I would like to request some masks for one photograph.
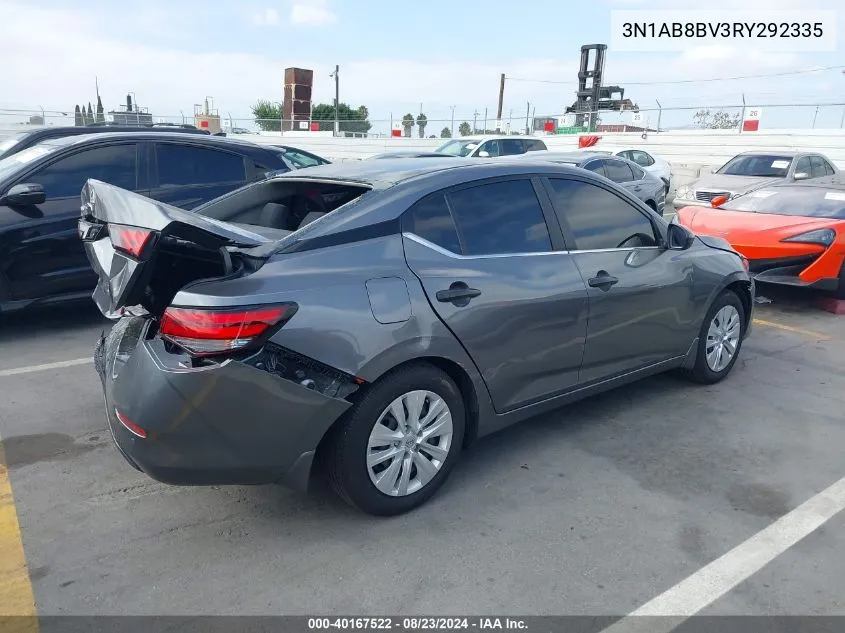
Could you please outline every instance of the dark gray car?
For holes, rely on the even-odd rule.
[[[512,160],[539,160],[575,166],[601,175],[618,184],[626,189],[652,209],[662,216],[664,212],[666,190],[665,183],[658,177],[646,171],[634,162],[618,156],[609,156],[603,152],[590,153],[586,152],[553,152],[549,151],[521,155]]]
[[[174,484],[258,484],[278,481],[303,490],[319,463],[342,498],[368,513],[384,515],[404,512],[424,502],[440,487],[464,448],[478,438],[542,412],[655,373],[676,369],[700,383],[716,383],[731,372],[751,323],[754,288],[745,260],[722,239],[693,235],[680,225],[670,225],[622,188],[586,170],[548,163],[505,163],[471,160],[396,159],[320,166],[254,183],[190,213],[97,181],[85,185],[79,231],[100,283],[93,297],[103,314],[120,319],[94,355],[103,382],[108,421],[118,448],[131,464],[158,480]],[[318,209],[301,218],[291,216],[303,197]]]

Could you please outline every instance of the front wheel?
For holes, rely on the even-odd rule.
[[[719,295],[708,310],[700,331],[697,354],[694,366],[683,373],[688,379],[704,384],[714,384],[725,378],[730,372],[735,364],[741,348],[746,328],[745,309],[738,295],[727,289]]]
[[[457,459],[463,440],[465,424],[464,398],[455,384],[444,372],[430,365],[421,363],[401,368],[388,374],[373,385],[343,419],[329,443],[327,464],[330,483],[339,496],[352,505],[369,514],[385,516],[404,513],[426,502],[444,482]]]

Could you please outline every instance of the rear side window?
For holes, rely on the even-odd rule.
[[[178,186],[216,184],[235,182],[244,182],[246,178],[244,160],[241,156],[218,150],[187,145],[171,144],[157,144],[156,149],[159,186]]]
[[[504,139],[500,141],[500,147],[501,155],[516,155],[525,153],[525,150],[522,141],[518,139]]]
[[[530,140],[524,140],[526,151],[542,151],[548,149],[544,142],[537,140],[532,139]]]
[[[86,181],[90,178],[96,179],[131,191],[137,189],[137,159],[136,144],[129,144],[99,147],[81,151],[65,158],[60,159],[25,179],[43,186],[48,199],[71,197],[79,197]]]
[[[810,156],[811,170],[812,168],[811,177],[814,178],[820,177],[830,174],[826,169],[827,165],[825,160],[819,156]]]
[[[632,171],[634,176],[634,180],[641,180],[645,175],[645,174],[644,170],[643,170],[637,166],[633,165],[634,166],[628,166],[630,167]]]
[[[530,180],[520,179],[488,184],[451,192],[448,197],[462,238],[465,255],[480,255],[535,252],[546,252],[551,250],[551,240],[542,210]]]
[[[456,227],[445,198],[443,195],[436,195],[421,200],[411,207],[404,217],[403,230],[410,232],[440,247],[460,255],[461,249]]]
[[[583,165],[583,168],[596,173],[600,175],[605,176],[605,172],[602,160],[595,160],[587,163]]]
[[[629,182],[635,179],[632,171],[628,164],[618,160],[605,160],[605,172],[607,177],[614,182],[621,183]]]
[[[655,161],[650,155],[645,152],[637,150],[632,150],[628,152],[629,155],[625,157],[644,167],[647,167],[653,165]]]

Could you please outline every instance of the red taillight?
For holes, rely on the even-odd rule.
[[[296,304],[291,303],[279,305],[245,308],[234,310],[215,310],[169,307],[162,316],[158,333],[165,339],[177,344],[196,356],[208,355],[234,351],[245,348],[271,328],[290,319],[297,310]]]
[[[152,236],[153,232],[149,229],[113,224],[109,224],[109,233],[112,243],[115,248],[135,257],[139,258],[145,246]]]
[[[131,421],[124,415],[119,411],[115,408],[115,414],[119,422],[128,430],[135,435],[143,439],[147,437],[147,432],[142,428],[137,425]]]

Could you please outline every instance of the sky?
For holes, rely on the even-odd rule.
[[[335,83],[329,74],[340,65],[340,101],[368,107],[375,130],[385,131],[406,112],[427,114],[431,134],[451,124],[453,105],[456,125],[475,116],[481,128],[485,110],[493,128],[501,72],[507,76],[502,117],[524,126],[527,108],[537,115],[558,115],[574,101],[580,50],[582,44],[610,43],[610,11],[617,9],[702,9],[702,0],[532,0],[524,4],[494,0],[428,0],[423,3],[371,0],[246,0],[239,2],[148,0],[128,3],[99,0],[0,0],[0,120],[11,121],[9,110],[73,111],[74,104],[95,100],[95,76],[106,111],[124,102],[128,91],[157,117],[178,120],[209,95],[222,117],[231,117],[237,125],[249,123],[252,105],[259,99],[279,101],[283,98],[283,69],[292,66],[314,69],[314,102],[332,102]],[[816,127],[840,127],[845,105],[814,108],[819,103],[845,104],[845,75],[838,69],[784,77],[680,84],[652,83],[787,72],[845,64],[845,8],[837,15],[837,53],[776,53],[724,46],[702,46],[675,53],[636,53],[608,51],[604,84],[626,86],[625,96],[652,112],[647,115],[652,126],[656,123],[658,100],[663,108],[662,126],[690,124],[693,111],[676,108],[742,104],[765,106],[761,127],[809,127],[816,117]],[[836,9],[842,0],[742,0],[742,9],[770,9]],[[707,0],[708,9],[737,8],[733,0]],[[603,123],[623,122],[630,115],[604,114]],[[782,104],[811,104],[801,108]]]

